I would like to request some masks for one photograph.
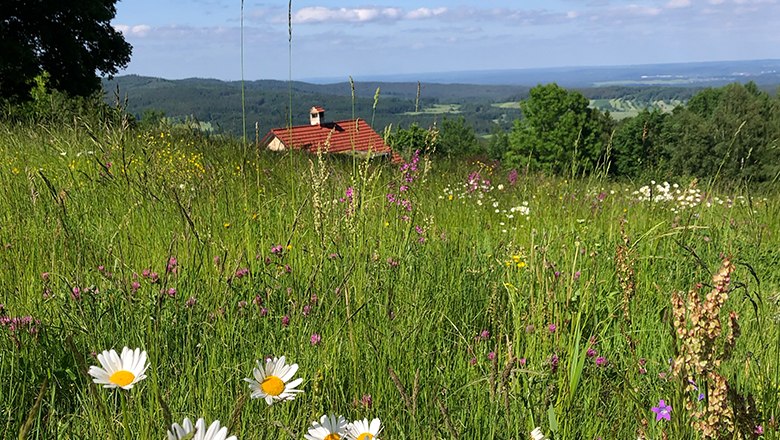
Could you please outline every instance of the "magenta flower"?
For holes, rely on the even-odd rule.
[[[283,327],[287,327],[289,324],[290,320],[289,316],[286,315],[282,317],[282,325]]]
[[[489,360],[493,361],[496,357],[496,353],[494,351],[490,351],[487,356]]]
[[[483,339],[489,339],[490,335],[490,333],[487,329],[483,329],[480,334],[480,338]]]
[[[310,341],[311,345],[316,346],[317,344],[318,346],[321,341],[321,336],[317,333],[313,333],[310,338]]]
[[[557,329],[557,326],[554,324],[550,324],[548,327],[548,331],[551,333],[555,333]]]
[[[597,354],[596,350],[591,347],[586,351],[586,356],[589,358],[591,358],[597,355]]]
[[[605,357],[601,356],[598,356],[595,361],[596,365],[600,367],[604,367],[606,366],[608,362]]]
[[[652,407],[651,409],[656,415],[656,420],[659,421],[663,419],[671,420],[671,413],[672,409],[670,405],[667,405],[663,399],[661,399],[657,406]]]

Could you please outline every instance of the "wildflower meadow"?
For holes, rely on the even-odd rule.
[[[719,178],[612,181],[598,175],[551,177],[484,161],[449,161],[422,151],[411,152],[401,164],[325,154],[272,153],[238,141],[166,127],[140,130],[119,123],[87,126],[75,122],[58,126],[11,124],[0,126],[0,439],[316,439],[780,439],[780,199],[775,191]]]

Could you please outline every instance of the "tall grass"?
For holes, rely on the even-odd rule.
[[[378,162],[355,163],[335,157],[246,151],[242,143],[167,130],[143,132],[108,126],[103,128],[22,126],[0,128],[0,263],[0,301],[5,318],[31,316],[37,333],[0,326],[0,438],[164,438],[169,424],[187,418],[220,419],[241,439],[300,438],[311,421],[330,411],[351,419],[380,417],[385,427],[381,438],[527,438],[536,425],[553,438],[699,438],[685,409],[687,379],[674,376],[670,363],[680,352],[672,321],[671,294],[709,281],[726,255],[736,264],[725,312],[737,311],[742,332],[731,358],[720,367],[737,401],[751,402],[751,411],[737,410],[752,428],[761,424],[765,438],[776,438],[780,365],[778,241],[780,199],[753,195],[749,204],[737,194],[707,193],[728,202],[681,208],[677,202],[640,201],[632,188],[600,180],[567,180],[535,174],[507,180],[510,170],[478,163],[430,161],[423,154],[415,170]],[[101,350],[126,346],[147,349],[151,365],[147,378],[128,393],[96,388],[85,371]],[[272,405],[248,399],[246,383],[256,359],[282,355],[299,364],[304,393],[293,401]],[[661,398],[672,404],[671,421],[657,421],[651,409]],[[627,294],[626,274],[632,272],[635,289]],[[176,258],[176,271],[166,271],[171,257]]]

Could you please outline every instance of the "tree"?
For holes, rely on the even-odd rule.
[[[50,88],[75,96],[86,96],[100,89],[101,85],[97,72],[110,76],[129,63],[132,48],[120,33],[111,26],[110,21],[116,15],[115,0],[73,0],[69,1],[53,0],[4,0],[0,13],[0,97],[16,101],[28,100],[33,78],[45,72],[49,74]]]
[[[396,151],[400,151],[409,156],[416,150],[423,152],[434,151],[437,146],[437,132],[433,129],[427,130],[421,127],[416,123],[412,123],[408,129],[398,128],[395,132],[390,134],[388,138],[388,145]]]
[[[465,119],[462,115],[455,119],[444,117],[439,132],[437,149],[437,153],[448,155],[459,156],[476,153],[480,148],[474,129],[470,125],[466,124]]]
[[[581,166],[591,170],[595,168],[603,158],[605,150],[605,132],[609,130],[604,125],[610,118],[600,114],[597,110],[589,109],[589,100],[577,91],[569,91],[554,83],[534,87],[530,92],[529,98],[520,104],[523,115],[522,119],[516,120],[510,134],[510,149],[504,157],[511,163],[530,166],[556,172],[561,172],[573,166]]]

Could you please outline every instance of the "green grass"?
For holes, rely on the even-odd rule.
[[[37,335],[0,326],[0,438],[56,438],[164,438],[170,421],[181,423],[184,417],[218,419],[241,439],[301,438],[310,423],[324,413],[344,414],[348,419],[381,417],[384,428],[381,438],[527,438],[535,426],[558,439],[635,438],[641,429],[651,438],[696,439],[683,402],[692,398],[684,379],[672,376],[669,363],[679,349],[672,328],[671,293],[709,282],[725,254],[735,262],[731,295],[722,312],[737,311],[742,332],[732,356],[719,367],[735,393],[753,400],[755,409],[740,427],[762,424],[768,440],[780,437],[769,421],[778,417],[780,366],[778,316],[780,201],[775,194],[709,192],[729,203],[680,208],[676,202],[638,201],[636,186],[593,180],[568,180],[540,175],[520,176],[514,185],[507,181],[508,169],[421,159],[417,170],[406,176],[391,164],[241,150],[239,142],[180,133],[146,133],[94,127],[90,136],[83,127],[4,126],[0,129],[1,301],[5,318],[28,316],[40,321]],[[249,400],[246,383],[256,359],[283,355],[300,366],[303,395],[269,407],[261,400]],[[85,369],[98,363],[93,354],[127,345],[149,352],[148,377],[128,392],[94,387]],[[619,282],[616,258],[624,218],[636,287],[628,298]],[[672,404],[672,421],[656,422],[651,409],[661,398]],[[470,191],[468,176],[477,170],[484,186]],[[599,367],[585,352],[593,347],[608,363]],[[176,273],[165,271],[170,257],[177,258]],[[157,282],[143,275],[145,268],[160,275]],[[410,210],[387,199],[410,200]],[[319,346],[309,343],[314,332],[322,336]],[[355,188],[351,204],[345,193],[348,187]],[[360,403],[369,394],[372,406]]]
[[[461,105],[459,104],[434,104],[428,107],[423,108],[420,112],[407,112],[401,113],[404,115],[408,115],[415,116],[425,114],[456,114],[461,113],[460,109]]]

